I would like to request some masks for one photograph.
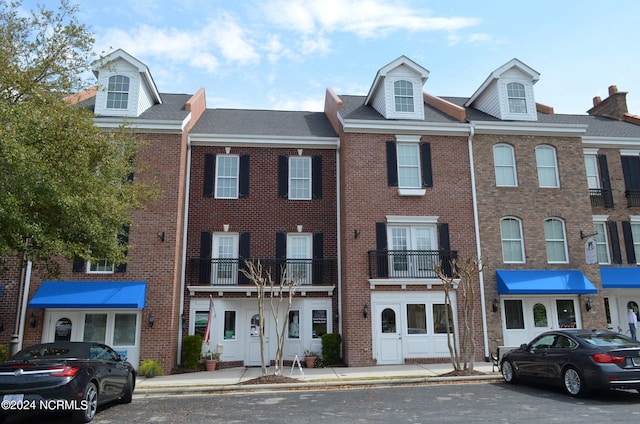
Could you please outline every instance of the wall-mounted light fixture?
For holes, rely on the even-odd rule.
[[[368,305],[365,302],[363,309],[362,314],[363,312],[363,317],[366,318],[368,317],[369,311]]]
[[[0,331],[1,333],[4,329],[4,325],[1,315],[0,317]]]
[[[159,238],[161,242],[164,242],[165,240],[165,232],[163,231],[158,231],[157,233],[157,237]]]
[[[586,299],[585,306],[585,307],[587,311],[589,311],[591,310],[593,306],[593,302],[591,298],[590,297]]]
[[[30,317],[30,325],[33,329],[34,328],[37,326],[38,318],[36,314],[32,311]]]
[[[499,301],[496,299],[494,299],[492,303],[492,310],[494,313],[498,311],[499,307]]]
[[[358,239],[361,233],[361,230],[357,229],[354,229],[354,238],[357,239]]]
[[[148,319],[148,323],[150,328],[154,327],[155,317],[153,313],[154,312],[150,312]]]

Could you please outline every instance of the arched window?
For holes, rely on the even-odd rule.
[[[557,166],[556,151],[553,147],[546,145],[542,145],[535,148],[537,171],[538,173],[539,187],[555,188],[559,187],[558,169]]]
[[[128,99],[130,83],[130,78],[123,75],[114,75],[109,78],[107,93],[107,108],[114,109],[128,109]]]
[[[517,186],[517,178],[514,151],[513,146],[506,144],[497,144],[493,146],[494,169],[495,169],[496,186]]]
[[[507,93],[509,108],[510,113],[526,114],[527,112],[526,99],[525,88],[524,84],[516,82],[512,82],[507,84]]]
[[[500,220],[501,240],[502,244],[503,258],[504,263],[521,263],[525,262],[523,237],[522,236],[522,225],[520,220],[514,217],[505,217]]]
[[[568,263],[568,253],[567,248],[565,226],[564,221],[558,218],[549,218],[544,220],[544,229],[548,263]]]
[[[395,110],[397,112],[414,112],[414,100],[413,85],[410,81],[404,80],[399,80],[394,82],[394,88]]]

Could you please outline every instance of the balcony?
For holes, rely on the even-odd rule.
[[[254,262],[260,261],[265,271],[270,273],[274,283],[279,284],[283,271],[286,267],[287,277],[297,281],[299,286],[322,285],[331,285],[336,283],[336,273],[335,260],[329,259],[294,259],[253,258],[249,259]],[[245,259],[231,258],[192,258],[189,280],[190,285],[234,286],[255,285],[240,271],[246,268]]]
[[[452,276],[450,260],[457,258],[457,251],[443,250],[413,251],[407,250],[378,250],[374,251],[369,251],[369,279],[428,279],[439,278],[434,268],[441,262],[445,275]]]
[[[624,192],[627,199],[627,207],[640,207],[640,190],[628,190]]]
[[[611,190],[603,189],[589,189],[590,198],[592,207],[598,207],[613,208],[614,204]]]

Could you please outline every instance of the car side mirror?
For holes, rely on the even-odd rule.
[[[528,346],[525,342],[525,344],[521,344],[520,347],[521,350],[528,350]]]
[[[122,362],[126,362],[127,358],[127,355],[123,354],[119,354],[118,357],[119,357],[118,359]]]

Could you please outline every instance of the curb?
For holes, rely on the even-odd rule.
[[[216,392],[257,391],[292,390],[298,390],[308,388],[335,387],[351,386],[355,387],[370,386],[415,384],[434,383],[453,383],[451,384],[470,382],[503,382],[502,375],[480,375],[478,376],[430,377],[402,378],[367,379],[336,381],[314,381],[295,383],[257,384],[241,384],[209,385],[175,386],[167,386],[136,388],[134,392],[134,398],[142,398],[155,395],[184,394],[200,394]]]

